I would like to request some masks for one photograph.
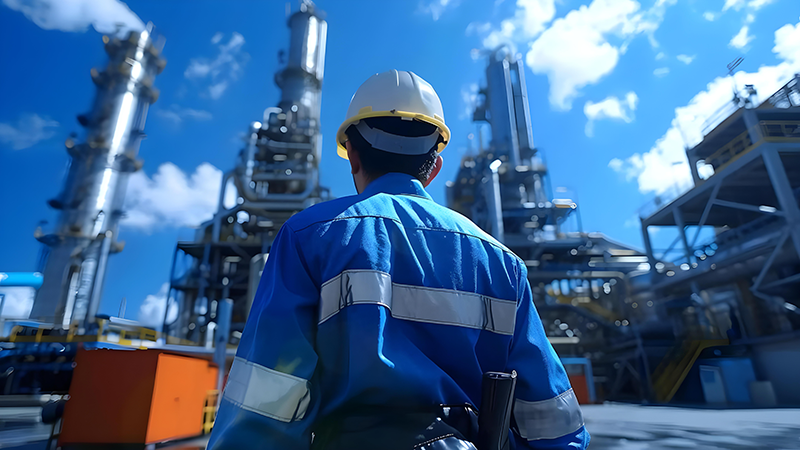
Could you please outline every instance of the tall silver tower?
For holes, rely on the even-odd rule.
[[[239,153],[235,167],[224,175],[218,209],[212,220],[201,225],[193,242],[178,242],[171,277],[170,299],[177,304],[179,313],[176,319],[166,315],[164,329],[170,342],[189,341],[209,345],[217,327],[220,302],[229,298],[233,303],[231,328],[234,338],[244,325],[267,257],[278,230],[295,213],[329,198],[329,191],[319,185],[319,169],[322,138],[320,128],[321,90],[323,79],[327,24],[321,11],[310,1],[301,1],[299,10],[289,17],[290,41],[288,52],[278,52],[286,66],[275,75],[275,81],[281,92],[278,106],[265,109],[262,120],[251,123],[246,133],[245,144]]]
[[[46,235],[37,230],[36,237],[49,248],[44,272],[44,282],[36,297],[30,318],[66,327],[76,323],[82,329],[93,322],[101,300],[105,272],[109,255],[122,250],[122,244],[116,240],[128,178],[131,173],[141,168],[142,163],[136,159],[140,142],[145,136],[143,132],[148,108],[158,97],[158,90],[153,87],[155,77],[164,69],[166,62],[161,56],[165,39],[155,37],[153,24],[148,24],[144,32],[130,32],[128,39],[103,38],[110,62],[104,71],[92,69],[91,74],[97,89],[92,111],[77,118],[86,129],[84,143],[77,143],[71,138],[67,139],[66,146],[71,162],[63,190],[58,197],[49,201],[50,206],[61,211],[55,231]]]
[[[490,53],[486,71],[486,87],[481,89],[479,101],[474,112],[473,121],[488,122],[491,128],[491,141],[488,149],[480,148],[478,154],[464,158],[456,180],[448,183],[448,202],[451,207],[472,218],[475,222],[521,255],[527,258],[527,250],[547,239],[555,239],[561,223],[575,207],[573,202],[565,200],[552,200],[546,189],[547,169],[538,155],[533,143],[532,130],[523,63],[520,57],[512,54],[503,46]]]

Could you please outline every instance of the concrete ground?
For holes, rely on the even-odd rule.
[[[796,450],[800,449],[800,409],[722,410],[696,409],[618,404],[586,405],[582,407],[587,428],[592,436],[589,450],[656,450],[687,449],[710,450]],[[0,427],[0,449],[29,450],[42,450],[50,428],[35,422],[26,427]],[[161,445],[156,447],[165,450],[203,450],[208,437]],[[15,420],[22,419],[21,411],[16,411]]]
[[[582,407],[587,428],[592,436],[590,450],[616,449],[623,450],[700,449],[704,450],[735,449],[795,450],[800,449],[800,409],[761,409],[719,410],[648,406],[620,404],[586,405]]]

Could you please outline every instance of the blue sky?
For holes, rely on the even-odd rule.
[[[690,179],[682,148],[699,140],[702,123],[730,99],[733,85],[724,66],[738,56],[746,58],[735,75],[735,85],[755,84],[763,100],[800,68],[800,2],[793,0],[418,0],[387,2],[318,0],[317,5],[326,12],[329,27],[322,109],[323,152],[322,181],[337,197],[355,193],[346,162],[336,157],[334,137],[354,90],[371,74],[395,68],[414,71],[432,84],[441,97],[454,139],[443,155],[446,166],[428,191],[443,204],[445,183],[455,176],[459,160],[471,145],[467,136],[476,131],[467,113],[486,66],[478,50],[507,41],[525,58],[535,143],[549,163],[552,187],[565,187],[577,197],[585,231],[599,231],[627,244],[642,247],[636,211],[650,198]],[[51,0],[1,0],[0,17],[4,67],[0,73],[0,198],[3,214],[0,224],[0,271],[33,271],[39,247],[32,234],[40,220],[55,222],[56,215],[45,203],[59,192],[68,158],[62,143],[71,131],[81,132],[74,115],[88,111],[95,91],[88,72],[107,63],[100,36],[121,22],[135,28],[150,20],[167,39],[164,53],[169,65],[155,81],[162,94],[150,111],[140,155],[145,168],[132,179],[127,196],[132,209],[120,235],[127,247],[110,261],[101,312],[115,313],[123,296],[128,300],[127,318],[137,318],[143,301],[148,312],[162,299],[176,240],[192,238],[191,226],[211,216],[216,200],[220,171],[230,169],[241,146],[240,134],[280,97],[272,78],[279,67],[277,52],[289,44],[284,1],[181,1]],[[22,296],[16,298],[7,315],[26,309]]]

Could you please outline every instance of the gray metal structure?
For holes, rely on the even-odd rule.
[[[736,95],[730,107],[733,113],[707,132],[701,142],[686,151],[695,187],[668,202],[658,199],[645,207],[641,218],[643,238],[652,269],[652,289],[660,299],[674,307],[676,315],[691,317],[695,327],[684,327],[679,333],[704,337],[724,335],[732,320],[740,321],[742,337],[768,336],[800,328],[800,317],[794,312],[800,304],[800,209],[797,204],[800,193],[800,76],[796,76],[760,105]],[[674,241],[665,249],[652,248],[650,232],[653,227],[669,228],[675,235]],[[711,176],[702,178],[698,169],[704,164],[714,168]],[[751,98],[756,91],[750,86]]]
[[[647,257],[641,252],[611,240],[601,234],[566,230],[565,221],[578,207],[571,199],[553,199],[548,184],[547,168],[534,145],[523,63],[520,57],[511,54],[502,47],[490,53],[486,73],[486,87],[480,90],[480,98],[473,117],[475,121],[488,122],[491,127],[491,140],[488,148],[479,147],[477,154],[464,157],[456,179],[448,183],[448,205],[471,219],[502,242],[525,261],[536,305],[549,339],[563,359],[571,361],[590,355],[593,361],[604,361],[594,369],[601,377],[612,381],[611,367],[618,366],[639,373],[638,366],[646,365],[638,324],[633,319],[632,310],[647,304],[648,299],[631,300],[627,279],[633,274],[647,274]],[[576,369],[568,364],[567,371]]]
[[[155,36],[153,24],[149,24],[143,32],[131,32],[126,40],[103,38],[110,62],[104,71],[92,69],[91,76],[98,89],[92,110],[89,115],[77,117],[87,131],[83,144],[70,138],[65,142],[71,161],[63,190],[57,198],[49,201],[49,205],[61,211],[58,223],[53,233],[44,235],[39,229],[35,237],[49,248],[44,271],[44,282],[35,299],[30,318],[67,327],[76,323],[81,330],[93,324],[101,299],[108,256],[123,249],[117,241],[118,229],[129,174],[141,168],[141,162],[136,159],[144,128],[148,108],[159,96],[153,85],[155,77],[166,67],[161,54],[165,39]]]
[[[224,174],[218,209],[212,220],[201,225],[193,242],[178,242],[171,277],[170,299],[177,303],[180,312],[176,320],[168,323],[165,316],[164,331],[170,342],[210,342],[210,331],[217,327],[217,313],[219,302],[224,299],[233,299],[232,325],[233,341],[244,326],[271,245],[280,227],[295,213],[329,198],[329,191],[319,186],[319,169],[322,139],[320,129],[321,88],[323,79],[327,25],[323,14],[309,1],[302,1],[299,10],[289,17],[290,41],[286,65],[274,78],[282,92],[278,106],[267,108],[261,121],[251,123],[234,169]]]

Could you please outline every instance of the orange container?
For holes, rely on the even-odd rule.
[[[568,376],[572,387],[579,404],[590,404],[589,396],[589,392],[587,383],[586,376],[582,374],[569,374]]]
[[[76,357],[76,364],[69,393],[70,399],[65,406],[62,430],[59,440],[59,445],[90,444],[148,444],[194,436],[202,433],[203,409],[207,395],[216,388],[218,369],[211,361],[152,350],[102,350],[81,350]]]

